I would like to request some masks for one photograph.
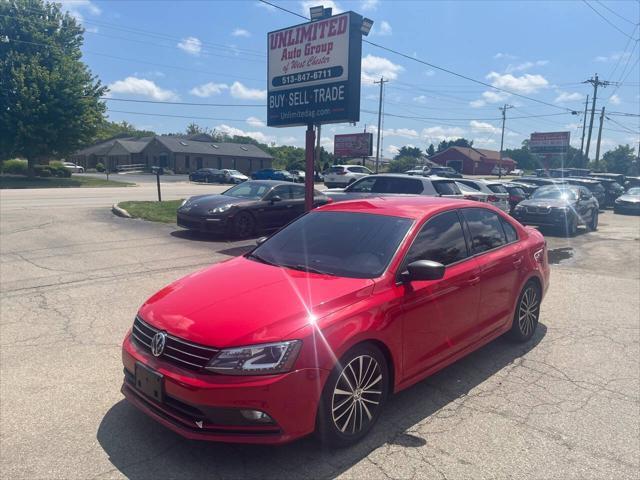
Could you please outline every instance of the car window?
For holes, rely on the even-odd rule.
[[[511,187],[509,190],[510,194],[520,196],[526,196],[526,195],[523,189],[519,187]]]
[[[290,192],[290,198],[295,199],[304,199],[305,197],[305,188],[301,185],[291,185],[289,186]]]
[[[436,216],[428,221],[419,232],[407,254],[404,265],[411,263],[418,260],[432,260],[447,265],[467,258],[467,247],[462,226],[456,211],[449,211]]]
[[[231,188],[223,193],[224,195],[243,198],[254,199],[260,199],[269,191],[269,186],[259,183],[248,182],[244,182]]]
[[[460,179],[457,181],[477,191],[481,191],[479,186],[476,184],[468,181],[462,180],[464,179]]]
[[[286,200],[290,199],[290,185],[278,185],[271,190],[265,199],[268,200],[275,197],[275,196],[279,196],[282,200]]]
[[[506,220],[501,218],[502,225],[504,229],[505,234],[507,243],[511,243],[517,241],[518,237],[516,229],[507,221]]]
[[[628,195],[640,195],[640,187],[633,187],[635,188],[631,188],[625,193]]]
[[[346,189],[350,192],[367,193],[371,192],[375,184],[379,177],[374,177],[372,178],[364,178],[355,182]]]
[[[342,173],[344,169],[344,167],[338,166],[333,166],[335,167],[330,167],[328,170],[329,173]]]
[[[488,210],[480,208],[467,208],[463,210],[463,214],[469,228],[472,239],[472,249],[475,254],[496,248],[506,243],[506,237],[499,218],[497,214]]]
[[[462,193],[454,181],[434,181],[433,183],[434,187],[438,194],[443,195],[459,195]]]
[[[506,189],[503,185],[493,184],[489,185],[488,186],[488,187],[492,192],[497,193],[508,193]]]

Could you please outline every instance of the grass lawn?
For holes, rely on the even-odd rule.
[[[44,177],[35,177],[31,178],[19,176],[8,176],[0,175],[0,189],[17,189],[40,188],[54,188],[77,187],[122,187],[133,186],[133,183],[107,180],[93,177],[79,177],[73,176],[70,178]]]
[[[127,201],[119,203],[118,206],[128,211],[132,217],[152,221],[166,223],[176,223],[176,212],[183,200],[173,200],[160,202],[154,201]]]

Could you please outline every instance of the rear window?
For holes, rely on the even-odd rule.
[[[460,195],[461,191],[460,190],[454,181],[434,181],[433,183],[434,187],[438,194],[443,195]]]
[[[480,208],[467,208],[463,210],[463,214],[468,225],[472,240],[472,248],[474,253],[479,253],[499,247],[506,243],[504,230],[500,219],[496,213]]]
[[[524,190],[519,187],[511,187],[510,186],[509,191],[511,195],[525,196],[525,194]]]
[[[492,192],[497,193],[509,193],[503,185],[495,184],[492,184],[488,185],[488,187]]]
[[[605,191],[604,187],[600,184],[596,184],[589,187],[589,189],[593,192],[603,192]]]
[[[344,167],[330,167],[328,171],[330,173],[341,173],[344,171]]]
[[[369,193],[380,193],[403,194],[419,194],[423,192],[423,183],[419,180],[409,178],[387,177],[365,177],[347,188],[348,192]]]

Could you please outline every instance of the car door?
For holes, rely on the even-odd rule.
[[[399,270],[401,273],[407,264],[417,260],[433,260],[447,265],[443,279],[432,281],[417,281],[397,287],[404,289],[402,318],[403,326],[403,367],[405,380],[416,376],[468,345],[467,333],[476,324],[480,293],[479,281],[480,273],[476,260],[469,255],[468,244],[458,212],[453,210],[441,213],[427,221],[415,238]]]
[[[288,219],[292,215],[291,210],[293,206],[290,199],[289,185],[276,185],[264,198],[260,210],[260,217],[259,221],[262,226],[267,229],[278,228],[288,223]],[[274,200],[274,197],[279,197],[281,200]]]
[[[288,201],[290,206],[288,209],[288,216],[287,223],[300,216],[305,212],[305,189],[304,185],[293,184],[288,186],[289,190],[289,195],[290,197]]]
[[[480,270],[480,304],[478,310],[478,320],[472,331],[466,333],[474,341],[505,325],[511,318],[517,288],[524,263],[524,247],[517,239],[508,243],[501,217],[493,211],[483,208],[466,208],[462,211],[471,241],[472,252],[476,259]]]

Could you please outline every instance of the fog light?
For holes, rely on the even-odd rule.
[[[273,421],[271,417],[265,413],[261,411],[255,410],[241,410],[240,413],[245,419],[262,423],[272,423]]]

